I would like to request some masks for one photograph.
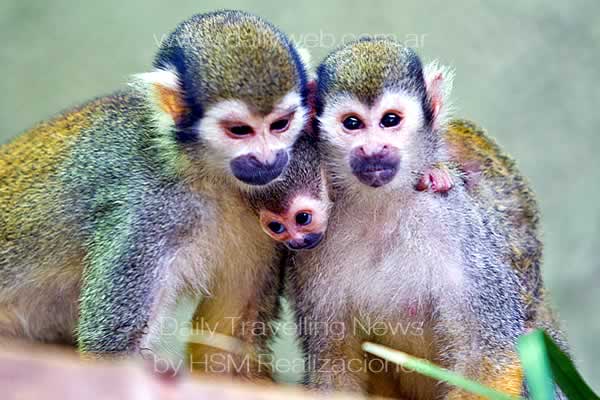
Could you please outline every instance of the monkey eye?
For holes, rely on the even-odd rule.
[[[293,115],[293,114],[277,120],[270,124],[270,129],[272,132],[279,133],[285,132],[289,127],[291,119]]]
[[[364,124],[358,117],[354,116],[347,116],[342,122],[343,125],[345,129],[350,130],[356,130],[360,129],[364,127]]]
[[[296,223],[300,225],[309,225],[312,221],[312,216],[310,213],[306,212],[301,212],[297,214],[296,213],[295,219]]]
[[[280,223],[276,221],[273,221],[268,224],[268,228],[274,233],[278,234],[282,234],[286,230],[283,224]]]
[[[232,136],[241,137],[250,135],[254,133],[254,131],[252,127],[248,125],[233,125],[235,126],[230,126],[226,128],[227,130]]]
[[[398,115],[394,113],[386,113],[382,118],[380,122],[380,126],[384,128],[394,127],[398,125],[401,122],[402,118]]]

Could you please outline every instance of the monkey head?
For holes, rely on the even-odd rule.
[[[383,187],[390,190],[414,185],[417,173],[429,166],[440,150],[439,128],[445,122],[445,99],[450,87],[451,74],[434,64],[423,68],[420,59],[412,50],[390,40],[364,39],[348,45],[330,54],[318,68],[317,112],[324,160],[334,185],[338,184],[367,190]]]
[[[139,75],[140,79],[149,90],[151,102],[160,132],[157,143],[178,167],[199,175],[230,179],[245,189],[269,184],[281,175],[290,160],[290,149],[302,130],[308,114],[306,68],[297,51],[285,35],[269,23],[253,15],[236,11],[221,11],[212,13],[197,15],[183,22],[163,42],[155,59],[153,72]]]
[[[323,238],[327,227],[328,210],[329,208],[328,204],[321,199],[300,193],[296,194],[290,194],[285,208],[277,212],[264,209],[260,210],[260,222],[263,229],[270,237],[279,242],[283,243],[291,250],[296,250],[311,249],[317,246]]]
[[[266,189],[254,193],[251,200],[260,217],[260,223],[265,233],[275,240],[284,244],[291,250],[311,249],[318,245],[325,235],[331,203],[329,198],[324,170],[321,165],[316,140],[313,136],[304,133],[294,145],[291,154],[291,161],[286,169],[282,178]]]

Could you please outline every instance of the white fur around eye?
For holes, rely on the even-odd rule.
[[[402,121],[400,125],[400,130],[407,132],[414,132],[418,130],[423,126],[424,120],[423,112],[420,100],[415,97],[403,92],[385,92],[375,104],[373,108],[373,115],[380,118],[389,110],[395,110],[402,113]]]
[[[323,114],[319,118],[321,129],[321,135],[328,140],[335,142],[337,138],[344,140],[351,136],[344,132],[343,133],[341,126],[341,120],[344,115],[349,114],[356,114],[360,119],[365,120],[369,115],[369,108],[353,96],[341,96],[338,98],[331,101],[325,106]]]
[[[420,99],[410,93],[398,90],[388,90],[370,106],[351,96],[345,95],[328,101],[320,118],[321,130],[320,134],[323,139],[324,161],[328,168],[328,173],[334,185],[355,187],[360,191],[367,187],[360,183],[352,173],[349,160],[352,150],[360,146],[367,148],[372,148],[385,145],[394,147],[399,154],[401,160],[400,167],[393,182],[385,186],[382,190],[394,190],[401,187],[411,187],[409,183],[413,178],[413,171],[418,170],[421,162],[424,158],[422,137],[423,133],[424,115]],[[365,125],[363,129],[348,132],[343,129],[342,120],[347,114],[353,114],[362,119]],[[388,112],[396,112],[402,115],[401,123],[396,127],[384,128],[380,126],[381,118]]]
[[[241,100],[227,100],[219,102],[207,109],[204,116],[195,127],[203,141],[208,147],[209,152],[208,156],[212,159],[214,163],[227,171],[229,162],[238,156],[252,153],[261,161],[272,162],[277,152],[281,150],[289,151],[304,127],[306,119],[307,111],[301,104],[301,96],[295,92],[291,92],[286,95],[276,104],[272,113],[264,117],[253,112],[251,107]],[[255,134],[250,137],[238,139],[227,136],[222,126],[222,121],[237,121],[250,125],[255,130]],[[286,131],[280,134],[272,134],[265,131],[272,122],[289,114],[293,110],[294,114]]]

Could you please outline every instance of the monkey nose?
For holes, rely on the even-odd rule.
[[[306,250],[311,249],[315,247],[322,241],[323,237],[323,233],[308,233],[310,234],[304,235],[302,239],[297,239],[286,242],[287,247],[292,250]]]
[[[271,163],[264,163],[257,159],[257,157],[251,154],[240,156],[230,162],[231,169],[235,177],[245,183],[252,185],[266,185],[281,175],[289,160],[287,152],[283,151],[278,151],[273,162]]]
[[[393,152],[390,146],[386,144],[366,144],[368,145],[363,145],[356,148],[355,153],[357,156],[365,158],[369,157],[376,158],[385,158],[389,156]]]

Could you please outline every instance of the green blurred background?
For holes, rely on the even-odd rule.
[[[600,145],[600,1],[573,1],[481,2],[472,0],[440,1],[318,1],[285,3],[270,1],[139,1],[105,0],[100,2],[68,0],[43,1],[23,0],[0,0],[0,142],[4,142],[21,131],[63,109],[95,96],[108,93],[124,85],[131,74],[149,70],[158,43],[177,23],[195,13],[221,8],[233,8],[251,11],[269,19],[310,50],[315,64],[333,47],[362,34],[387,34],[415,47],[426,61],[436,58],[457,68],[453,97],[457,115],[475,120],[486,128],[517,159],[522,170],[531,180],[542,208],[545,246],[545,278],[568,335],[576,359],[586,379],[600,391],[600,314],[600,260],[596,251],[600,249],[600,163],[597,155]],[[277,347],[291,349],[288,341]]]

